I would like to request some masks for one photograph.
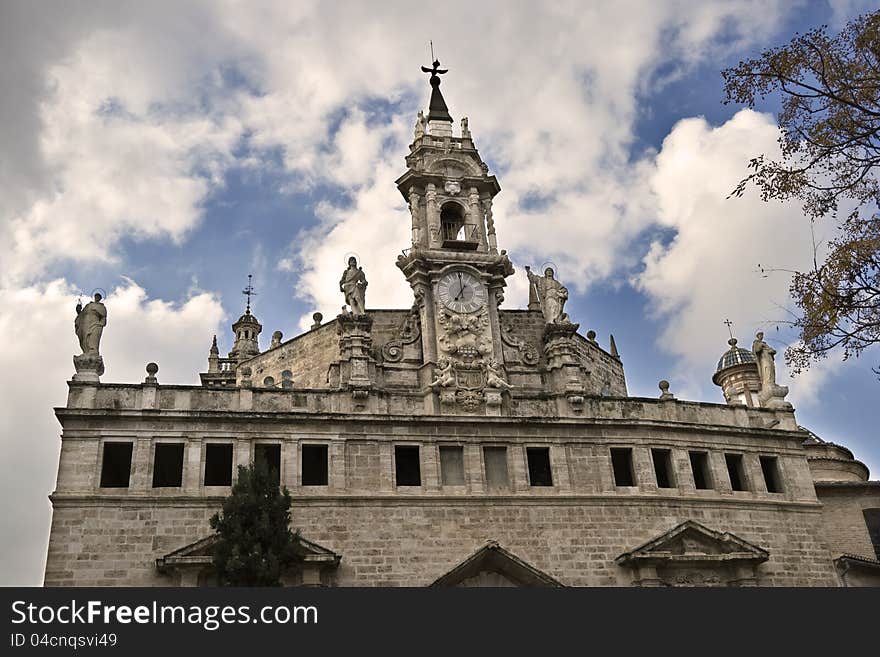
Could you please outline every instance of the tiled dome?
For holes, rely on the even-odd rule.
[[[716,367],[716,372],[738,365],[748,363],[752,363],[756,362],[753,352],[743,348],[737,347],[737,338],[731,338],[728,342],[730,349],[723,353]]]

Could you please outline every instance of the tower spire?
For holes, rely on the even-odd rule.
[[[422,71],[430,74],[429,84],[432,88],[427,119],[429,124],[434,121],[438,121],[447,122],[451,124],[453,120],[448,110],[446,103],[440,90],[441,79],[439,76],[448,72],[448,69],[440,69],[440,63],[438,59],[435,59],[431,68],[421,67]]]

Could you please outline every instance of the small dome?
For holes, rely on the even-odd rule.
[[[244,324],[259,324],[258,320],[248,311],[239,318],[235,324],[235,325]]]
[[[756,363],[753,352],[743,348],[737,347],[737,338],[731,338],[728,342],[730,349],[723,353],[716,367],[716,372],[738,365],[749,363]]]

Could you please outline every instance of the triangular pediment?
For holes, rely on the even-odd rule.
[[[219,534],[213,534],[171,552],[156,560],[157,568],[161,571],[189,565],[210,565],[213,561],[214,549],[219,540]],[[297,555],[297,561],[337,565],[342,556],[318,544],[307,540],[295,534],[295,551]]]
[[[478,587],[563,587],[562,583],[503,548],[496,541],[490,540],[466,559],[433,582],[430,586],[445,587],[471,586]]]
[[[688,520],[653,539],[617,557],[616,563],[626,565],[634,562],[715,561],[742,561],[763,562],[769,558],[768,552],[728,532],[717,532],[694,521]]]

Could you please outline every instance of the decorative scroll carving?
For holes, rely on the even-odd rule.
[[[382,355],[385,361],[392,362],[398,362],[402,360],[404,352],[404,347],[417,341],[420,337],[420,323],[418,307],[414,306],[398,328],[393,339],[386,343],[382,348]]]
[[[515,336],[511,326],[505,326],[501,332],[501,337],[503,343],[518,350],[522,362],[528,365],[534,365],[538,363],[540,356],[538,350],[530,343]]]

